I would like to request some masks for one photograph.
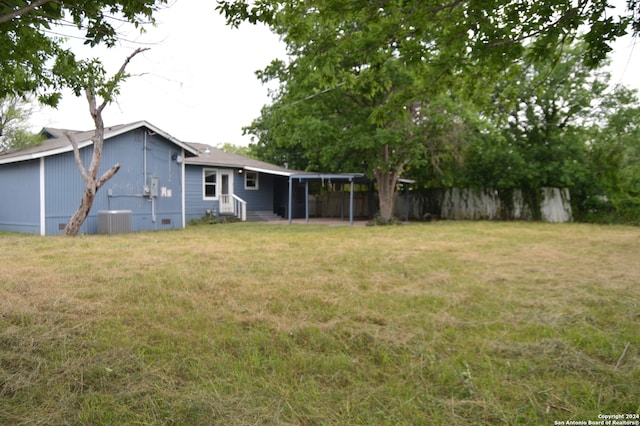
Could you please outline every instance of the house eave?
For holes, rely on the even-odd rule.
[[[153,132],[158,134],[191,154],[198,155],[198,151],[194,148],[188,144],[177,139],[171,135],[150,123],[145,120],[126,125],[114,131],[105,134],[105,139],[114,137],[123,134],[141,127],[146,127]]]
[[[361,173],[335,173],[331,174],[315,173],[310,172],[308,173],[302,173],[298,172],[290,175],[291,179],[322,180],[347,180],[349,181],[365,177],[365,175]]]
[[[288,172],[289,171],[279,170],[272,170],[264,168],[260,168],[251,166],[244,166],[243,169],[246,170],[251,171],[268,174],[279,176],[282,176],[289,177],[295,174],[297,172],[292,171]]]
[[[169,134],[150,123],[146,121],[140,121],[119,127],[117,129],[109,131],[109,127],[105,128],[104,141],[126,133],[141,127],[145,127],[155,133],[160,135],[184,150],[192,154],[197,155],[198,151],[189,145],[175,138]],[[3,159],[0,154],[0,164],[7,164],[37,159],[41,158],[73,151],[73,147],[70,142],[64,146],[30,153],[21,155],[13,155]],[[77,142],[79,148],[87,147],[93,143],[92,138]]]
[[[21,155],[16,156],[12,156],[8,158],[0,158],[0,164],[8,164],[37,159],[54,155],[69,152],[74,150],[70,142],[68,146],[53,149]],[[93,143],[92,139],[87,141],[79,142],[77,147],[81,149],[92,144]]]

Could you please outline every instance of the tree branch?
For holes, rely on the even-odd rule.
[[[528,39],[530,39],[542,34],[553,28],[557,26],[562,22],[568,19],[577,15],[580,8],[584,9],[584,1],[579,6],[568,10],[566,14],[561,15],[557,20],[550,22],[547,26],[543,25],[542,27],[537,30],[527,33],[520,37],[514,38],[516,39],[499,40],[485,44],[490,48],[501,46],[507,44],[518,43]],[[563,39],[567,36],[564,34]]]
[[[98,113],[95,89],[91,88],[85,88],[85,96],[89,105],[89,111],[93,121],[95,122],[96,118],[95,117],[99,114]]]
[[[114,76],[112,80],[113,84],[113,88],[117,87],[118,82],[125,76],[125,70],[131,60],[137,55],[145,51],[150,50],[150,48],[137,48],[132,54],[127,57],[116,74]],[[108,103],[112,100],[110,99],[113,93],[113,89],[110,89],[107,97],[103,101],[97,108],[96,112],[101,113]]]
[[[431,13],[434,15],[446,9],[452,9],[462,2],[462,0],[455,0],[446,4],[440,5],[440,6],[427,9],[427,12]]]
[[[108,170],[97,180],[96,185],[96,189],[98,189],[105,183],[109,180],[119,171],[120,167],[120,163],[117,163]]]
[[[31,3],[19,9],[14,10],[14,11],[1,16],[0,17],[0,24],[7,22],[17,17],[19,17],[49,2],[53,1],[57,2],[57,0],[36,0]]]
[[[91,181],[91,179],[87,172],[81,159],[78,145],[69,133],[66,130],[63,134],[67,137],[71,144],[73,149],[75,162],[80,173],[84,181],[87,182]]]

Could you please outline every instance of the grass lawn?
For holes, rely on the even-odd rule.
[[[0,424],[25,425],[173,424],[177,425],[314,424],[389,424],[465,425],[522,424],[548,425],[567,420],[597,421],[599,415],[632,414],[640,411],[640,227],[477,222],[441,222],[388,227],[279,226],[240,223],[191,227],[182,231],[68,238],[0,234]]]

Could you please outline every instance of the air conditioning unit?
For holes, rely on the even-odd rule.
[[[98,212],[98,234],[108,234],[127,233],[132,231],[132,210],[106,210]]]

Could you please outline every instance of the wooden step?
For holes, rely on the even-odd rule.
[[[276,221],[283,220],[282,217],[270,211],[247,211],[246,216],[246,220],[249,222],[257,222],[272,221]]]

